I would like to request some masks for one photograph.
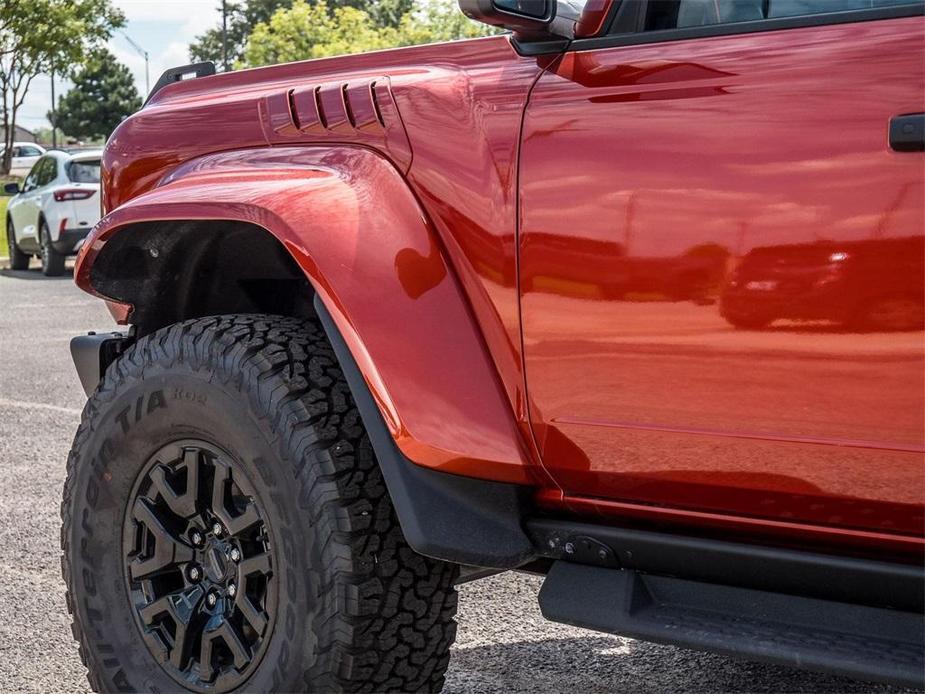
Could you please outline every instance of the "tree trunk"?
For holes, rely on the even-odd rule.
[[[0,158],[0,175],[8,176],[10,172],[12,155],[12,143],[15,136],[15,125],[11,123],[10,112],[8,106],[6,84],[0,84],[0,87],[3,91],[3,117],[4,137],[2,158]]]

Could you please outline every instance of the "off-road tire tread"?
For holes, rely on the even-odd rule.
[[[87,402],[68,460],[62,505],[62,568],[73,632],[92,688],[101,692],[107,687],[94,663],[90,642],[75,606],[68,544],[74,522],[71,509],[76,476],[86,462],[80,454],[110,400],[128,383],[143,377],[146,367],[185,362],[194,369],[212,369],[215,377],[235,386],[255,417],[263,419],[277,436],[273,444],[282,465],[290,465],[299,483],[300,506],[310,510],[321,550],[330,569],[321,573],[320,612],[312,626],[317,658],[304,676],[305,688],[314,691],[374,692],[393,691],[440,691],[456,630],[456,566],[417,555],[406,543],[356,407],[335,356],[317,320],[261,315],[233,315],[202,318],[175,324],[141,338],[107,371],[99,388]]]

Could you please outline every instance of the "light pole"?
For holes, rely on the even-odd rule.
[[[131,46],[145,59],[145,97],[150,93],[149,74],[149,53],[141,47],[125,32],[120,30],[120,32]]]
[[[227,38],[227,13],[226,0],[222,0],[221,8],[222,14],[222,53],[223,71],[228,72]]]
[[[51,100],[52,104],[51,113],[52,121],[51,119],[52,129],[52,148],[57,149],[57,118],[55,92],[55,73],[53,68],[50,75],[51,77]]]

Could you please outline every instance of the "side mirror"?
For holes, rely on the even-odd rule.
[[[507,29],[513,32],[519,40],[572,39],[578,36],[587,36],[600,29],[605,18],[616,4],[616,0],[459,0],[459,6],[463,13],[473,20]]]
[[[558,3],[554,0],[459,0],[460,10],[471,19],[510,30],[519,37],[547,37],[551,35],[548,30],[555,16]]]
[[[19,184],[20,183],[14,182],[4,184],[4,193],[7,195],[16,195],[21,192]]]

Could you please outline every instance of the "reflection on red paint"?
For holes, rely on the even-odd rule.
[[[545,461],[573,508],[623,515],[637,504],[674,508],[676,514],[715,513],[837,528],[922,535],[925,483],[925,359],[923,353],[923,159],[889,151],[886,135],[891,116],[918,110],[925,86],[922,21],[915,18],[613,48],[567,55],[538,81],[527,110],[521,166],[521,281],[526,367],[533,425]]]

